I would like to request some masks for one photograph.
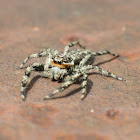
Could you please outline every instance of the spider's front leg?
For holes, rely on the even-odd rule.
[[[45,96],[44,100],[51,98],[53,96],[59,92],[64,90],[71,85],[76,82],[76,80],[83,74],[79,73],[76,73],[76,74],[72,76],[72,78],[67,81],[66,81],[58,88],[53,92],[46,96]]]
[[[25,91],[28,85],[31,72],[34,71],[39,71],[37,72],[44,71],[44,65],[43,64],[35,63],[34,63],[30,66],[28,66],[25,72],[25,76],[24,74],[23,79],[21,83],[21,96],[23,101],[25,101],[25,95],[26,97],[25,92]]]
[[[82,46],[79,42],[80,41],[74,41],[65,46],[64,53],[65,56],[69,51],[69,48],[75,46],[75,45],[79,45],[79,46],[84,49],[86,48]]]
[[[41,52],[39,53],[33,54],[27,57],[20,66],[20,69],[22,69],[24,64],[30,59],[32,58],[36,58],[44,56],[46,56],[46,52]]]
[[[101,67],[96,66],[92,66],[92,68],[96,70],[99,74],[104,75],[102,76],[112,77],[118,80],[123,81],[127,81],[123,78],[119,77],[114,74],[110,72],[100,68]]]
[[[45,50],[41,50],[41,52],[34,54],[31,55],[26,58],[20,66],[20,69],[22,69],[24,64],[30,59],[33,58],[37,58],[47,56],[50,54],[53,54],[54,55],[58,53],[56,50],[52,49],[43,49]]]

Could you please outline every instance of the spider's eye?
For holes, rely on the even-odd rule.
[[[58,62],[59,65],[61,65],[61,62]]]
[[[67,60],[62,61],[65,63],[67,63]]]
[[[53,62],[56,63],[55,59]]]

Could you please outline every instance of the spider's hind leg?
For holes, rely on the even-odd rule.
[[[119,77],[112,73],[100,68],[97,66],[93,66],[93,70],[94,69],[100,74],[104,76],[111,77],[121,81],[127,81],[123,78]]]
[[[80,44],[79,41],[74,41],[65,46],[64,53],[65,56],[69,51],[69,48],[75,46],[75,45],[79,45],[82,49],[85,49],[85,47]]]
[[[25,76],[24,74],[21,84],[21,95],[23,102],[25,99],[25,95],[26,97],[25,93],[25,89],[26,91],[29,81],[30,75],[32,71],[44,71],[44,65],[43,64],[35,63],[34,63],[30,66],[28,66],[25,72]]]
[[[107,54],[110,54],[114,56],[119,57],[119,55],[117,54],[111,53],[111,52],[107,50],[102,50],[104,51],[93,52],[92,55],[95,56]]]

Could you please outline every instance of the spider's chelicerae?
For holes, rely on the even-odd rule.
[[[53,49],[46,49],[42,50],[38,53],[28,56],[20,66],[20,68],[23,68],[23,65],[29,60],[27,59],[42,57],[46,57],[46,61],[45,64],[38,63],[34,63],[31,65],[27,67],[25,74],[21,83],[21,94],[22,100],[25,100],[25,95],[26,97],[25,91],[27,87],[29,82],[29,78],[32,71],[36,71],[40,76],[63,82],[59,88],[58,88],[53,92],[48,95],[45,96],[44,100],[50,98],[59,92],[62,91],[68,87],[73,84],[81,77],[83,78],[81,85],[82,90],[81,99],[84,99],[86,96],[86,90],[88,74],[89,71],[94,69],[95,70],[100,74],[104,76],[112,77],[118,80],[124,81],[126,80],[117,76],[112,73],[102,69],[97,66],[88,63],[90,59],[94,56],[102,55],[106,54],[110,54],[114,56],[119,56],[106,50],[96,52],[92,52],[84,48],[78,41],[74,41],[74,42],[68,44],[65,48],[63,53],[59,53],[57,50]],[[75,50],[69,51],[69,48],[74,46],[78,45],[82,48]]]

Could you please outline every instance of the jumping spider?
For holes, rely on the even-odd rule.
[[[88,74],[89,71],[94,69],[95,70],[100,74],[104,76],[112,77],[118,80],[125,81],[125,79],[118,77],[112,73],[102,69],[97,66],[89,64],[88,65],[89,59],[90,59],[94,56],[102,55],[106,54],[110,54],[114,56],[119,56],[106,50],[96,52],[92,52],[84,48],[78,41],[73,41],[75,42],[70,43],[66,46],[65,47],[64,52],[60,54],[57,50],[53,49],[45,49],[40,51],[39,53],[33,54],[27,57],[20,66],[21,70],[22,69],[24,64],[29,60],[27,59],[42,57],[46,57],[46,64],[34,63],[26,68],[25,74],[21,83],[21,94],[22,100],[25,100],[25,95],[26,97],[25,91],[27,87],[29,82],[29,78],[32,71],[37,71],[40,76],[45,77],[62,82],[62,85],[53,92],[46,96],[45,96],[44,100],[51,98],[53,96],[59,92],[64,90],[68,87],[73,84],[81,77],[83,78],[82,85],[81,83],[82,91],[81,99],[84,99],[86,96],[86,90]],[[78,45],[82,48],[75,50],[69,51],[69,48],[74,46]]]

